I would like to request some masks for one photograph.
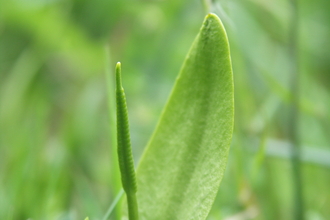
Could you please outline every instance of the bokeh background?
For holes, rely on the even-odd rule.
[[[120,190],[115,150],[113,69],[117,61],[121,61],[123,69],[123,83],[127,94],[134,158],[138,160],[154,128],[187,52],[200,27],[207,10],[215,12],[222,20],[227,30],[231,47],[235,86],[235,130],[227,168],[217,198],[209,215],[208,220],[281,219],[297,219],[320,220],[330,219],[330,25],[330,2],[326,0],[242,0],[218,0],[212,1],[184,0],[0,0],[0,219],[58,219],[62,220],[83,219],[88,216],[92,219],[101,219]],[[118,219],[118,208],[111,214],[110,219]]]

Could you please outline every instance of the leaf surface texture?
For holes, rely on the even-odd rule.
[[[215,14],[208,14],[205,19],[201,28],[186,58],[156,129],[149,142],[138,167],[137,176],[139,212],[142,220],[173,220],[206,219],[216,195],[225,169],[233,130],[234,105],[233,98],[233,80],[229,48],[226,33],[220,20]]]

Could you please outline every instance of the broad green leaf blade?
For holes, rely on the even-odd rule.
[[[215,14],[208,14],[205,19],[201,29],[189,52],[155,131],[140,162],[137,173],[138,187],[138,199],[140,216],[142,220],[174,220],[205,219],[213,203],[226,166],[227,158],[232,137],[234,109],[233,98],[233,80],[228,42],[226,33],[221,22]]]

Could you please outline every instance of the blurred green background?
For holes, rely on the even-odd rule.
[[[298,0],[296,7],[288,0],[219,0],[215,1],[181,0],[0,0],[0,219],[82,219],[88,215],[91,220],[102,218],[120,189],[114,148],[115,138],[114,124],[113,71],[116,62],[121,60],[123,69],[123,83],[127,94],[134,157],[138,160],[153,130],[186,54],[201,25],[207,11],[215,12],[222,20],[227,30],[231,48],[235,85],[235,130],[227,169],[217,197],[208,219],[242,220],[247,219],[299,219],[299,213],[309,220],[330,219],[330,7],[329,0]],[[111,215],[111,219],[118,219],[116,209]],[[299,89],[294,89],[294,85],[299,85]]]

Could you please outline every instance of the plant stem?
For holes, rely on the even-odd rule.
[[[127,193],[127,199],[129,214],[129,219],[132,220],[137,220],[138,218],[138,207],[136,195],[135,193]]]
[[[202,0],[202,3],[204,8],[205,14],[208,14],[210,12],[211,6],[211,0]]]
[[[128,116],[125,93],[122,86],[121,79],[121,64],[118,62],[116,66],[116,91],[117,113],[117,145],[119,164],[120,169],[123,188],[126,193],[127,197],[128,208],[129,220],[138,220],[138,208],[136,195],[137,189],[133,158],[131,145],[130,138]]]
[[[298,37],[299,23],[298,4],[297,0],[291,0],[292,9],[292,13],[289,36],[289,54],[292,59],[292,69],[291,88],[292,102],[291,109],[289,133],[292,144],[292,159],[291,159],[293,170],[293,177],[295,189],[295,219],[300,220],[304,220],[304,213],[303,190],[302,181],[301,158],[301,145],[299,135],[299,118],[300,114],[299,103],[300,96],[299,79],[299,69],[298,46]]]

